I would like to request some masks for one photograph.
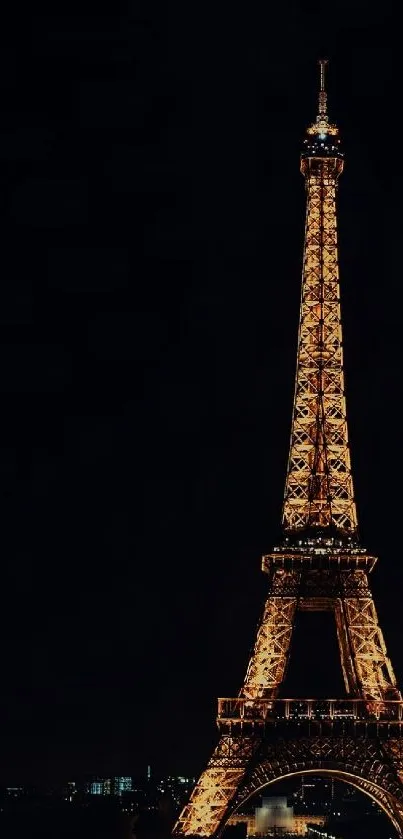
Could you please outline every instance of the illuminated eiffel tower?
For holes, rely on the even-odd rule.
[[[346,419],[337,245],[336,202],[337,183],[344,166],[337,126],[329,121],[325,85],[325,61],[320,61],[320,85],[318,115],[307,130],[301,157],[301,171],[305,179],[307,201],[297,365],[290,448],[282,517],[283,541],[261,562],[270,586],[263,615],[240,696],[218,700],[219,742],[175,825],[174,837],[220,837],[230,817],[255,793],[275,781],[298,774],[326,774],[353,785],[371,797],[389,816],[399,837],[403,837],[403,703],[378,621],[368,576],[377,561],[359,542]],[[283,684],[297,610],[333,611],[346,691],[345,699],[278,699]]]

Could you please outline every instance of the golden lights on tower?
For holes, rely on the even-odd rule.
[[[305,180],[307,199],[296,377],[289,456],[282,516],[284,543],[263,558],[263,570],[269,574],[268,595],[244,681],[238,697],[219,699],[217,723],[220,733],[218,744],[174,827],[174,837],[219,837],[232,813],[262,787],[285,776],[319,767],[337,777],[349,767],[349,780],[383,806],[403,839],[403,703],[379,624],[368,578],[377,560],[359,545],[356,507],[353,489],[345,403],[337,237],[336,206],[337,182],[345,164],[336,125],[329,123],[325,82],[326,61],[321,61],[318,115],[307,130],[299,165]],[[346,692],[345,700],[279,699],[286,671],[297,611],[333,611]],[[378,736],[370,738],[368,724],[382,730],[382,747]],[[346,719],[352,723],[354,734],[348,738],[343,727]]]
[[[340,148],[337,126],[329,124],[325,86],[325,62],[321,60],[318,116],[308,130],[301,158],[301,171],[305,178],[307,197],[302,285],[295,391],[290,448],[282,517],[284,531],[289,533],[332,526],[338,531],[351,535],[357,532],[357,516],[353,490],[345,403],[337,237],[336,202],[337,180],[343,169],[343,156]]]

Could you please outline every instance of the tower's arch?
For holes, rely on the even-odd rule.
[[[352,766],[347,769],[345,764],[335,760],[321,761],[321,766],[309,768],[302,760],[300,766],[290,771],[281,770],[279,766],[275,768],[269,761],[265,761],[257,767],[245,785],[238,793],[232,805],[228,811],[228,818],[220,827],[217,837],[221,836],[230,817],[243,807],[252,797],[268,787],[280,782],[294,777],[311,775],[317,777],[329,777],[352,786],[367,796],[382,809],[391,822],[399,837],[403,837],[403,801],[397,796],[392,778],[389,782],[391,790],[386,789],[385,778],[389,777],[390,771],[386,765],[381,765],[378,761],[372,772],[370,767]],[[372,779],[371,775],[382,776],[382,781],[385,785],[381,786]]]

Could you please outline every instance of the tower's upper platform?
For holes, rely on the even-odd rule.
[[[318,101],[318,113],[315,121],[307,129],[301,154],[301,159],[312,158],[334,158],[342,160],[344,156],[341,149],[340,144],[339,131],[337,126],[329,122],[329,118],[327,112],[327,94],[325,88],[325,68],[328,61],[320,60],[320,87]]]

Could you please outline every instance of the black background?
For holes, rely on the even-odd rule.
[[[362,541],[382,559],[372,578],[379,615],[397,674],[402,675],[401,568],[401,290],[402,272],[401,72],[398,21],[389,4],[343,3],[225,5],[132,3],[59,5],[57,9],[13,7],[2,15],[0,62],[0,160],[1,194],[0,359],[1,594],[0,779],[6,782],[68,779],[85,773],[160,772],[198,773],[214,744],[216,697],[239,692],[265,598],[266,585],[259,559],[278,540],[293,396],[305,203],[298,153],[306,125],[316,117],[317,58],[329,57],[329,111],[340,128],[347,160],[339,191],[339,239],[349,426]],[[297,636],[287,685],[292,693],[336,695],[342,690],[333,629],[315,615]]]

